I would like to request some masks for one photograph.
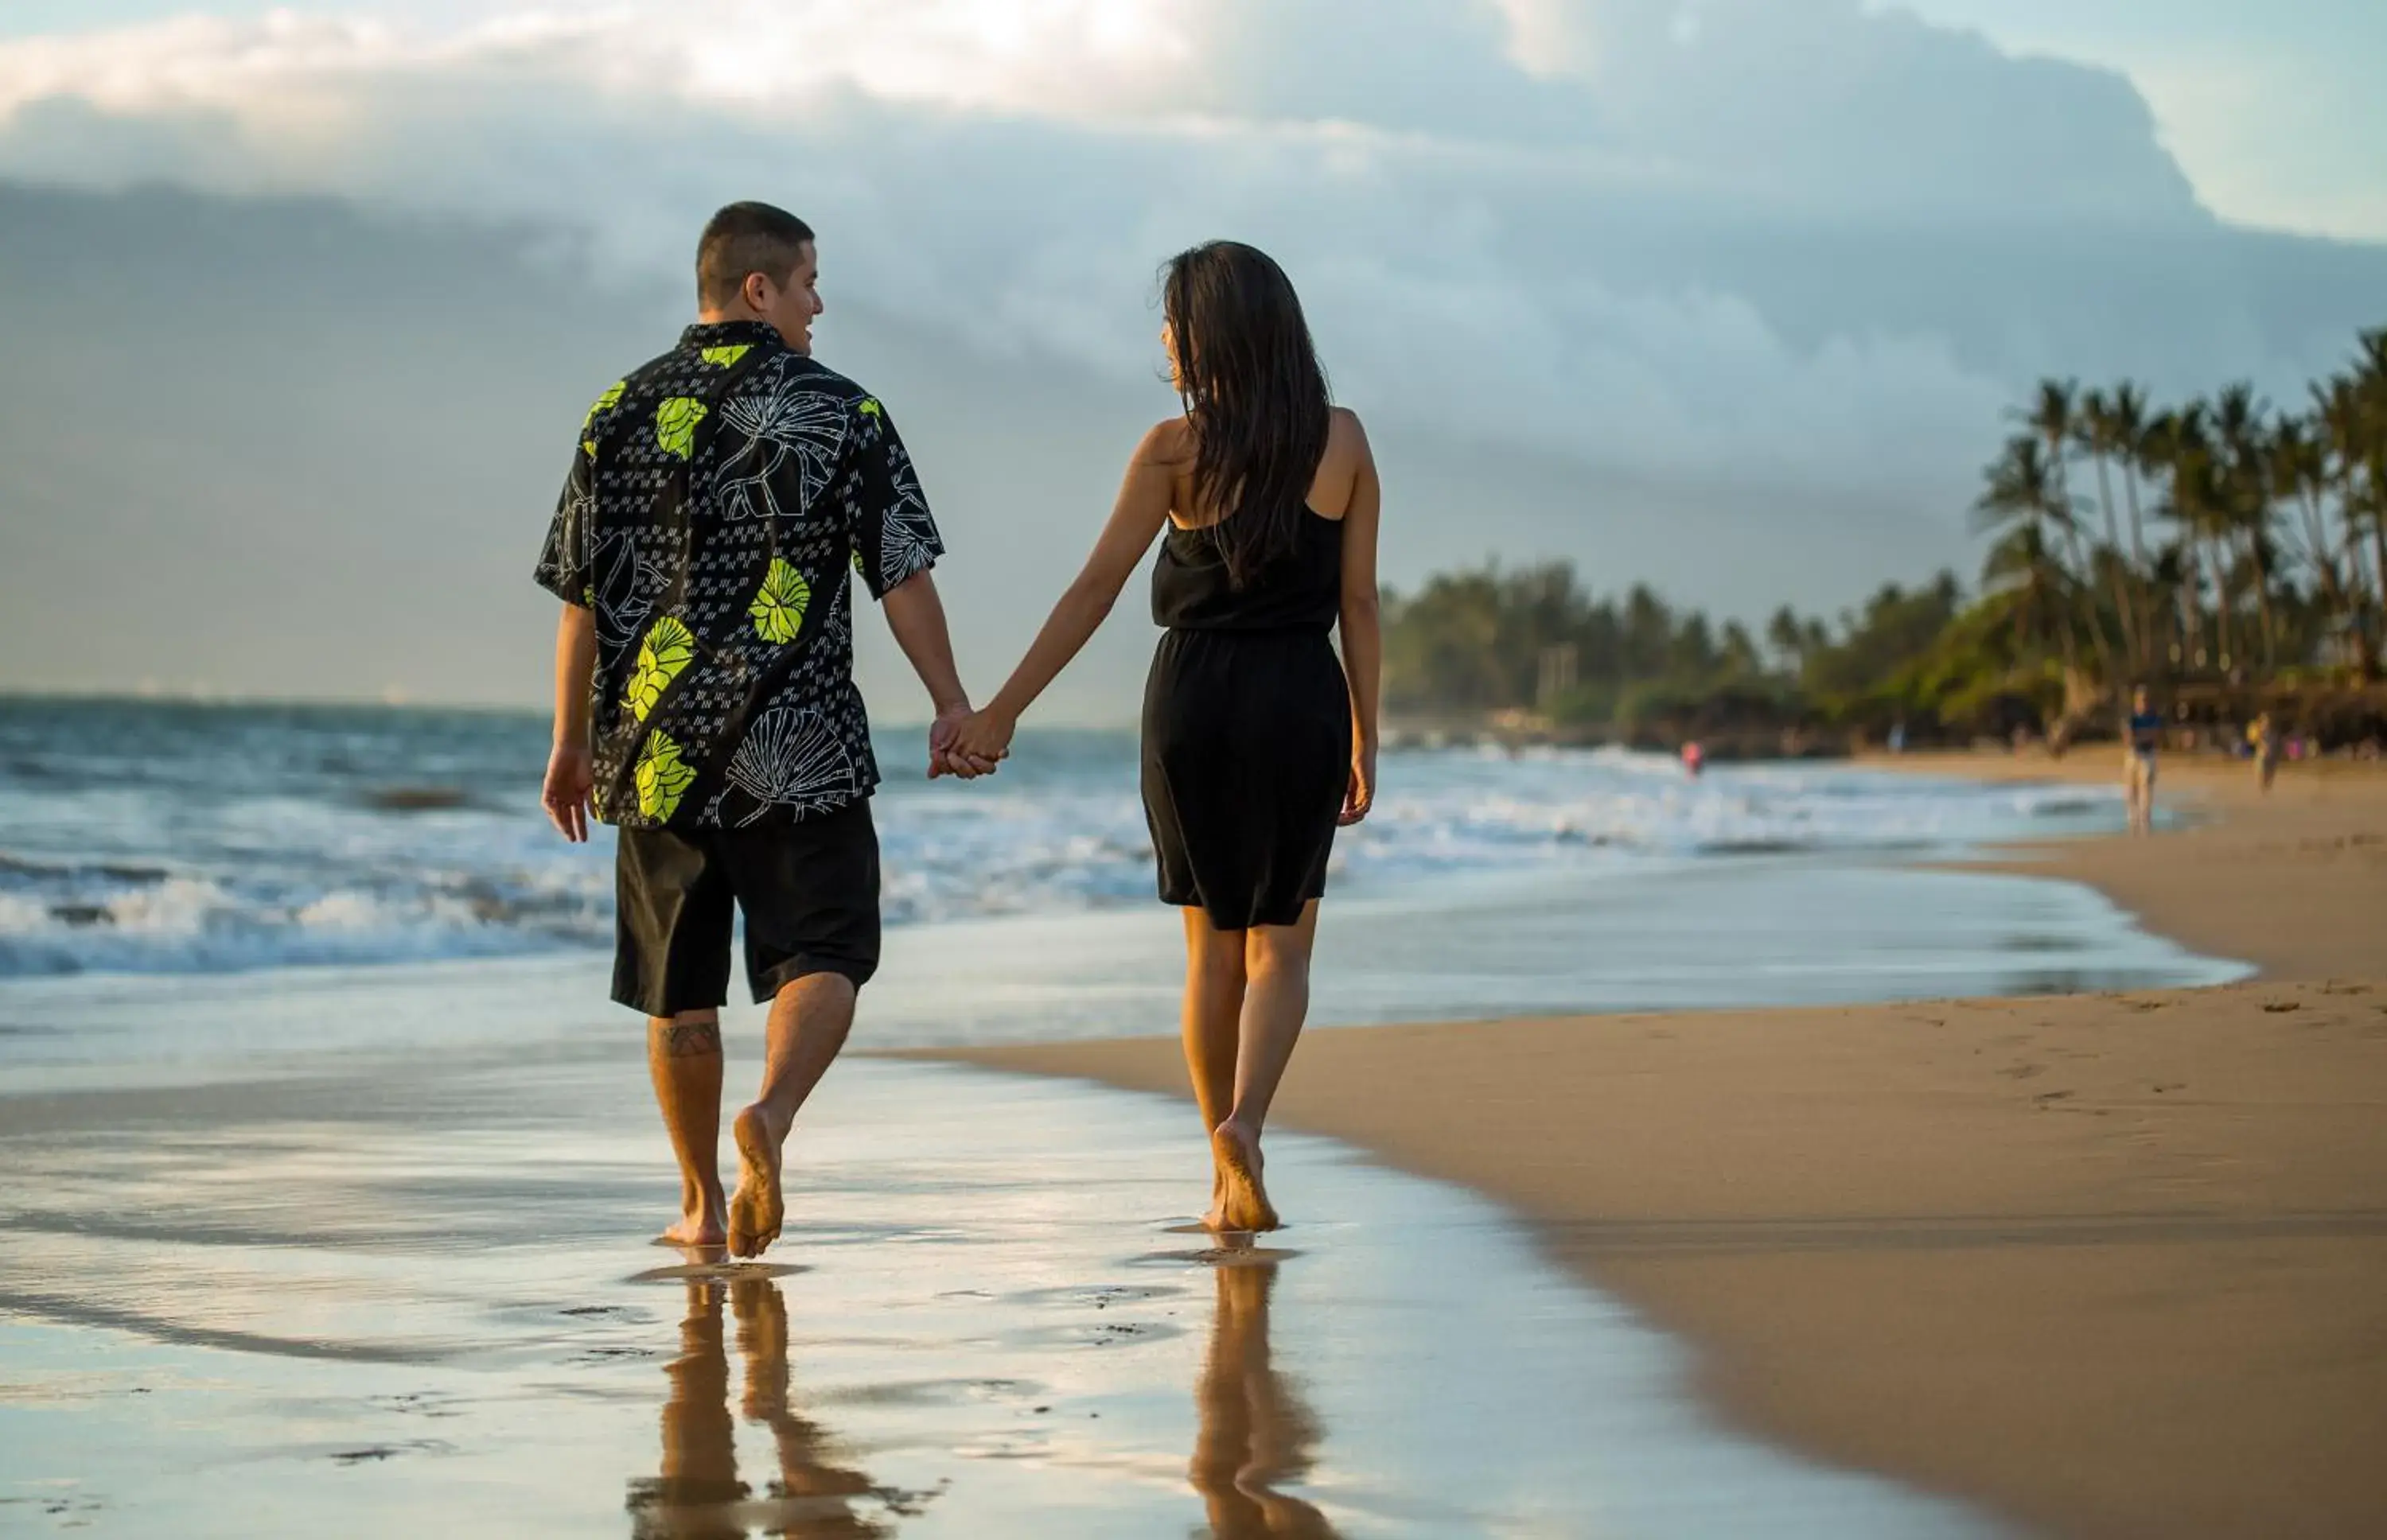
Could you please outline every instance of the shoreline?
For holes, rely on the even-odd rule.
[[[2214,989],[1810,1009],[1642,1014],[1311,1030],[1287,1078],[1273,1121],[1343,1140],[1399,1168],[1473,1188],[1525,1218],[1550,1256],[1691,1346],[1701,1391],[1727,1418],[1800,1451],[1962,1497],[2054,1534],[2368,1535],[2387,1525],[2387,775],[2369,765],[2284,765],[2273,795],[2257,797],[2247,765],[2171,761],[2160,789],[2217,815],[2142,841],[2116,836],[2014,848],[1962,868],[2078,881],[2194,951],[2254,963],[2257,978]],[[1174,1041],[1147,1039],[918,1054],[1184,1097],[1186,1080]],[[1869,768],[1987,780],[2111,781],[2115,772],[2091,751],[2069,759],[1936,753],[1862,762]],[[1276,1194],[1297,1224],[1301,1194]]]
[[[2269,797],[2257,791],[2251,764],[2174,754],[2164,759],[2158,777],[2158,808],[2179,809],[2184,795],[2193,821],[2144,840],[2117,836],[2018,843],[1957,869],[2052,877],[2090,886],[2138,918],[2143,928],[2201,953],[2252,963],[2262,979],[2300,980],[2387,976],[2387,915],[2376,905],[2387,893],[2387,765],[2327,760],[2282,767]],[[2040,752],[2023,756],[1952,753],[1869,757],[1854,762],[1868,770],[1992,781],[2111,785],[2118,780],[2113,754],[2101,746],[2053,761]]]

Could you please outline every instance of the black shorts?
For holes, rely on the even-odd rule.
[[[745,915],[745,967],[755,1003],[769,1002],[785,984],[811,974],[833,971],[862,986],[875,974],[880,955],[879,855],[868,802],[863,798],[833,813],[789,825],[739,830],[621,829],[617,855],[617,948],[613,998],[654,1017],[718,1007],[727,999],[734,905]]]

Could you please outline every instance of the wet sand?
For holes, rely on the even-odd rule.
[[[2047,1533],[2091,1536],[2377,1536],[2387,1525],[2387,775],[2369,765],[2285,766],[2273,796],[2255,797],[2246,766],[2170,760],[2161,788],[2187,825],[2149,840],[2101,839],[2003,852],[1989,867],[2090,883],[2169,937],[2260,967],[2256,981],[2213,989],[1806,1010],[1636,1015],[1320,1030],[1307,1038],[1276,1108],[1280,1124],[1345,1138],[1408,1170],[1467,1183],[1533,1220],[1547,1253],[1696,1345],[1703,1385],[1739,1421],[1821,1456],[1977,1500]],[[1175,1045],[1146,1040],[969,1052],[971,1062],[1183,1093]],[[2103,754],[2065,760],[1913,756],[1884,767],[1989,777],[2108,778]],[[1295,1225],[1320,1211],[1288,1178],[1274,1195]]]
[[[1335,1215],[1291,1240],[1225,1249],[1194,1227],[1183,1174],[1202,1159],[1201,1133],[1160,1099],[951,1067],[855,1060],[832,1072],[791,1142],[789,1230],[763,1266],[726,1266],[642,1243],[673,1205],[676,1181],[626,1044],[595,1032],[584,1045],[527,1059],[501,1044],[207,1088],[203,1095],[82,1089],[0,1099],[0,1534],[476,1535],[1269,1536],[1536,1534],[1736,1540],[1974,1540],[2001,1531],[1964,1507],[1792,1457],[1721,1425],[1695,1397],[1679,1347],[1547,1262],[1511,1218],[1465,1190],[1392,1172],[1330,1141],[1284,1136],[1276,1168]],[[733,1035],[734,1076],[751,1078],[751,1038]]]

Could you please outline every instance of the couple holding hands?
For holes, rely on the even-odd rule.
[[[1090,639],[1156,539],[1152,603],[1162,636],[1143,703],[1142,787],[1164,902],[1182,910],[1187,946],[1182,1044],[1214,1160],[1209,1228],[1255,1232],[1279,1224],[1264,1185],[1261,1131],[1307,1014],[1310,951],[1335,827],[1364,818],[1374,796],[1380,647],[1375,572],[1381,488],[1359,420],[1332,405],[1295,293],[1278,265],[1249,246],[1212,242],[1174,257],[1165,268],[1163,340],[1184,411],[1143,435],[1094,549],[1004,687],[977,712],[962,689],[931,569],[943,550],[909,457],[881,401],[812,358],[812,325],[822,311],[816,237],[800,219],[768,205],[740,202],[714,215],[698,246],[699,318],[673,349],[607,388],[588,412],[536,575],[563,604],[556,648],[556,736],[541,801],[567,839],[587,839],[590,814],[618,826],[615,1000],[648,1016],[650,1072],[683,1176],[682,1214],[663,1239],[751,1258],[773,1243],[783,1223],[781,1150],[800,1108],[841,1048],[880,950],[878,849],[868,800],[878,777],[852,666],[850,581],[865,585],[933,701],[929,775],[991,774],[1009,752],[1015,724]],[[770,1004],[762,1089],[732,1122],[739,1180],[726,1196],[717,1166],[723,1060],[717,1016],[729,983],[734,912],[743,912],[745,964],[756,1003]]]

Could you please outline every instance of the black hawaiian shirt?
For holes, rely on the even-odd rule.
[[[689,326],[676,347],[607,388],[590,410],[535,574],[541,587],[594,612],[599,649],[592,688],[596,813],[606,821],[633,827],[738,828],[818,816],[869,794],[878,780],[864,704],[852,680],[849,567],[877,598],[932,565],[943,549],[909,458],[882,404],[854,383],[792,349],[766,324],[743,322]]]

